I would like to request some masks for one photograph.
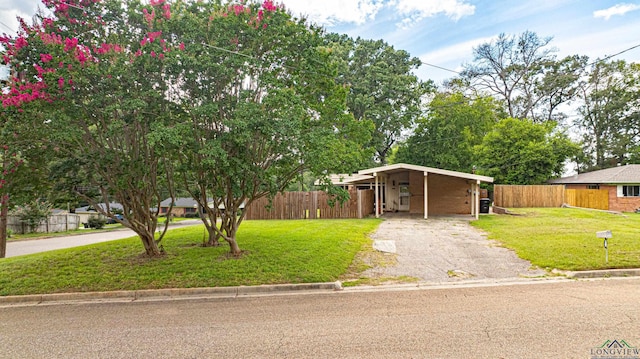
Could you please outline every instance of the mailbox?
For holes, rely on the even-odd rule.
[[[612,232],[609,230],[605,230],[607,231],[600,231],[596,232],[597,239],[598,238],[602,238],[607,239],[612,238]]]

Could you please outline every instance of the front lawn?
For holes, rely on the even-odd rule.
[[[140,255],[144,252],[141,241],[137,237],[74,248],[4,259],[0,259],[0,295],[11,295],[71,292],[152,289],[181,287],[186,288],[291,283],[305,283],[334,281],[347,270],[357,252],[370,242],[368,234],[374,231],[381,221],[374,219],[348,220],[244,221],[238,233],[238,243],[245,253],[240,259],[228,258],[228,245],[215,248],[201,246],[205,233],[204,226],[197,226],[175,229],[168,232],[162,244],[167,253],[165,257],[150,259]]]
[[[562,208],[534,208],[532,209],[513,209],[509,211],[519,215],[495,215],[481,216],[473,225],[489,233],[489,238],[497,241],[506,247],[512,249],[522,258],[530,261],[533,265],[543,268],[569,270],[580,270],[618,268],[640,268],[640,214],[628,213],[621,215],[589,210]],[[596,238],[596,231],[612,230],[612,238],[608,241],[609,261],[605,264],[605,252],[602,239]]]

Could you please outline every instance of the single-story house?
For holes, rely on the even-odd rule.
[[[176,198],[173,202],[173,207],[170,212],[175,216],[180,217],[184,217],[188,214],[194,214],[198,213],[198,207],[197,203],[193,198],[189,197],[182,197]],[[167,198],[161,202],[159,215],[166,215],[168,212],[172,202],[172,198]]]
[[[396,212],[404,212],[423,215],[425,219],[430,215],[468,214],[477,218],[480,211],[480,183],[493,183],[493,178],[479,175],[415,165],[401,163],[366,169],[351,175],[331,175],[332,183],[338,186],[375,189],[375,203],[380,204],[374,209],[377,218],[385,211]]]
[[[92,205],[87,206],[79,207],[75,209],[74,213],[80,216],[80,223],[87,223],[90,217],[96,217],[106,219],[107,217],[99,213]],[[115,202],[110,202],[108,207],[112,210],[115,209],[119,211],[123,211],[123,207],[122,204]],[[105,203],[101,203],[97,205],[105,211],[106,207]]]
[[[608,191],[609,203],[608,201],[609,210],[633,212],[640,207],[640,165],[636,164],[622,166],[578,174],[572,176],[549,180],[548,183],[553,184],[563,184],[566,189],[589,190],[604,190]]]

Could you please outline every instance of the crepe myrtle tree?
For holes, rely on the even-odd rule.
[[[48,117],[34,116],[26,130],[18,135],[28,137],[30,133],[45,132],[47,145],[56,149],[62,159],[54,168],[53,179],[82,197],[104,214],[114,218],[111,208],[98,206],[99,202],[117,201],[123,205],[124,217],[121,223],[136,232],[142,241],[147,256],[161,255],[160,242],[165,232],[156,237],[158,210],[162,193],[173,193],[171,162],[153,146],[150,138],[155,126],[173,120],[180,111],[167,99],[168,87],[164,77],[166,53],[180,50],[180,45],[162,33],[171,20],[171,5],[158,0],[152,0],[150,4],[137,1],[95,0],[44,0],[43,4],[52,11],[53,17],[38,15],[32,26],[21,21],[21,29],[16,36],[3,36],[0,41],[6,50],[3,57],[4,63],[10,66],[15,74],[9,81],[10,90],[3,98],[3,107],[28,112],[33,106],[27,105],[38,102],[40,113],[46,113]]]
[[[179,50],[168,56],[165,75],[170,87],[174,104],[185,111],[179,123],[166,123],[154,142],[166,152],[174,155],[182,187],[190,193],[203,211],[202,218],[209,232],[208,245],[217,245],[221,239],[227,242],[233,255],[242,254],[235,235],[246,214],[242,209],[261,197],[272,196],[285,188],[304,171],[324,176],[333,171],[351,171],[361,159],[362,146],[369,139],[367,129],[346,111],[346,88],[335,83],[336,70],[330,58],[330,51],[323,45],[322,30],[290,15],[282,6],[268,0],[263,2],[175,2],[172,7],[181,9],[179,22],[169,22],[171,35],[180,40]]]

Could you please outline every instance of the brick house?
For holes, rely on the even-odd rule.
[[[563,184],[567,190],[599,190],[608,192],[608,209],[615,211],[632,212],[640,208],[640,165],[633,164],[578,174],[571,176],[548,181],[548,183],[555,184]]]
[[[193,198],[185,197],[177,198],[173,202],[173,206],[171,210],[172,216],[180,217],[184,217],[190,214],[194,216],[198,214],[198,209],[197,202]],[[167,198],[160,203],[160,215],[167,215],[172,202],[172,198]]]
[[[494,178],[479,175],[401,163],[362,170],[356,174],[346,175],[332,175],[332,184],[348,187],[378,189],[375,193],[375,203],[381,203],[375,210],[377,217],[385,211],[390,212],[404,212],[423,215],[425,219],[430,215],[468,214],[477,218],[480,211],[480,190],[479,186],[481,182],[492,183]]]

